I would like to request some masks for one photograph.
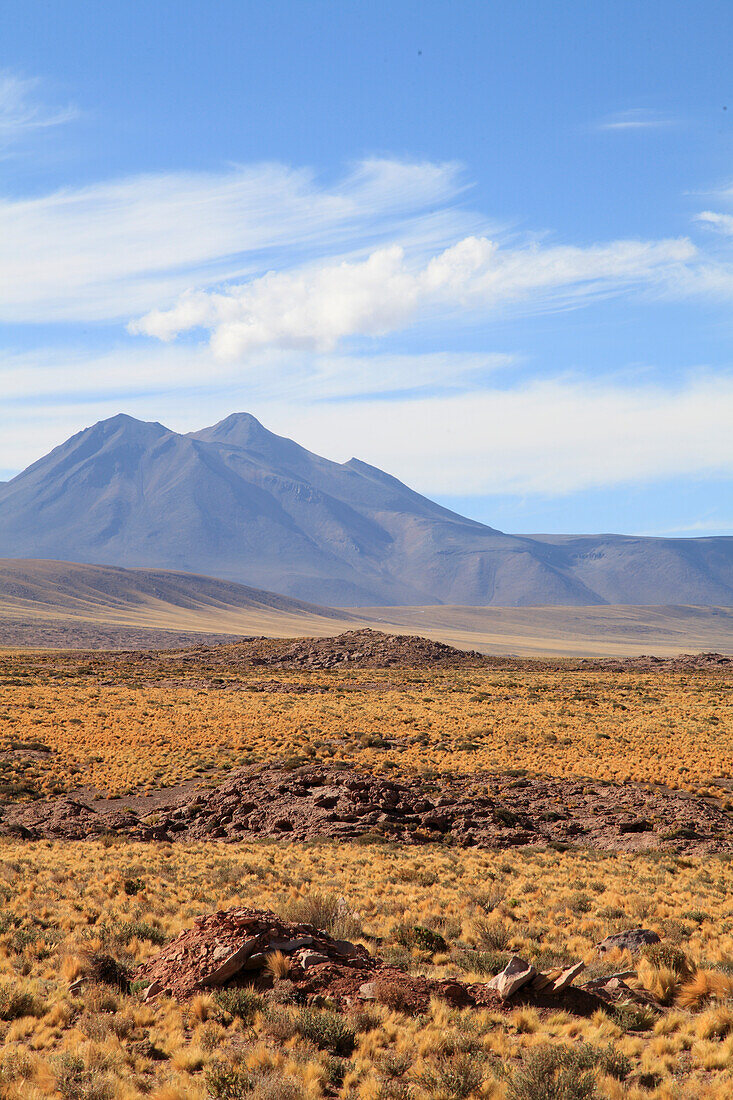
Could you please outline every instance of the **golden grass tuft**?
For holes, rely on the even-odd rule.
[[[271,974],[274,979],[279,980],[287,978],[291,969],[292,961],[290,957],[279,950],[267,955],[266,962],[266,969]]]
[[[679,990],[676,1002],[682,1007],[696,1011],[711,1000],[722,1001],[730,999],[733,994],[733,977],[716,970],[698,970],[693,977],[683,984]]]

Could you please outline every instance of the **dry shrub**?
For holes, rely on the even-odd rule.
[[[697,1035],[704,1040],[721,1039],[726,1037],[733,1032],[733,1015],[729,1008],[721,1006],[707,1011],[700,1015],[697,1021],[696,1028]]]
[[[377,1002],[393,1010],[406,1013],[411,1013],[415,1011],[414,1005],[411,1003],[410,992],[403,983],[397,980],[383,980],[374,982],[374,995]]]
[[[655,966],[646,959],[642,959],[638,966],[637,975],[642,987],[648,992],[662,1005],[670,1005],[678,995],[681,983],[679,974],[669,966]]]
[[[730,998],[733,993],[733,977],[716,970],[698,970],[689,980],[682,985],[678,992],[677,1003],[686,1008],[694,1010],[712,1000],[725,1000]]]
[[[637,975],[644,989],[651,993],[662,1005],[669,1005],[674,1001],[683,985],[693,979],[694,968],[682,950],[668,945],[660,944],[645,948],[638,966]]]
[[[291,970],[292,960],[280,950],[279,950],[267,955],[266,960],[266,969],[274,979],[279,980],[287,978]]]
[[[193,1019],[200,1023],[203,1023],[208,1020],[214,1008],[214,1000],[209,994],[198,994],[193,997],[189,1003],[189,1010]]]
[[[352,939],[360,937],[363,931],[358,915],[350,909],[345,900],[327,892],[314,891],[292,902],[285,913],[291,920],[310,925],[337,938]]]
[[[3,984],[0,988],[0,1020],[9,1021],[26,1017],[40,1017],[44,1015],[47,1009],[46,1005],[34,992],[20,988],[14,984]]]
[[[477,918],[472,923],[472,932],[475,944],[484,950],[503,952],[508,948],[511,938],[511,934],[506,924],[502,920]]]

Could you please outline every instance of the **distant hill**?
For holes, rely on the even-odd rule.
[[[257,589],[204,576],[158,570],[133,569],[44,560],[0,559],[0,646],[23,645],[60,647],[166,645],[185,644],[195,633],[200,641],[207,637],[222,640],[244,635],[287,636],[331,635],[353,626],[350,615]]]
[[[192,574],[37,560],[0,560],[0,648],[160,649],[236,640],[243,636],[286,637],[324,637],[366,627],[393,633],[414,634],[485,653],[559,657],[592,656],[622,657],[651,653],[663,656],[714,650],[733,655],[733,608],[675,607],[557,607],[513,608],[453,606],[364,608],[352,613],[316,606],[244,586]]]
[[[0,557],[45,558],[206,574],[322,605],[338,606],[451,604],[514,607],[543,605],[658,604],[733,605],[733,538],[657,539],[610,535],[572,536],[512,536],[454,513],[414,492],[393,477],[356,459],[339,465],[266,430],[253,416],[236,413],[214,426],[186,435],[121,414],[78,433],[0,488]]]

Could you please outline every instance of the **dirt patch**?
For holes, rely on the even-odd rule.
[[[430,778],[414,775],[392,777],[349,768],[310,765],[290,770],[282,766],[244,768],[216,787],[181,788],[136,799],[105,800],[76,796],[5,805],[0,833],[28,838],[84,839],[110,833],[141,840],[236,841],[260,836],[300,842],[323,838],[499,848],[553,842],[601,849],[630,851],[661,849],[703,852],[733,850],[729,813],[701,798],[635,784],[611,785],[596,781],[552,779],[484,772],[468,777],[445,774]]]
[[[231,633],[214,634],[201,631],[189,631],[96,623],[71,618],[67,619],[53,618],[45,619],[34,617],[26,619],[0,615],[0,648],[18,648],[103,651],[110,650],[148,649],[159,650],[163,648],[183,647],[203,643],[211,645],[234,642],[238,636]]]

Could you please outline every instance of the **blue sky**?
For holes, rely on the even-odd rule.
[[[9,477],[76,430],[120,410],[189,431],[240,409],[255,413],[267,426],[341,462],[355,454],[465,513],[510,531],[618,531],[660,534],[733,534],[733,93],[729,61],[733,9],[728,2],[472,2],[324,0],[128,2],[5,0],[0,25],[0,477]]]

